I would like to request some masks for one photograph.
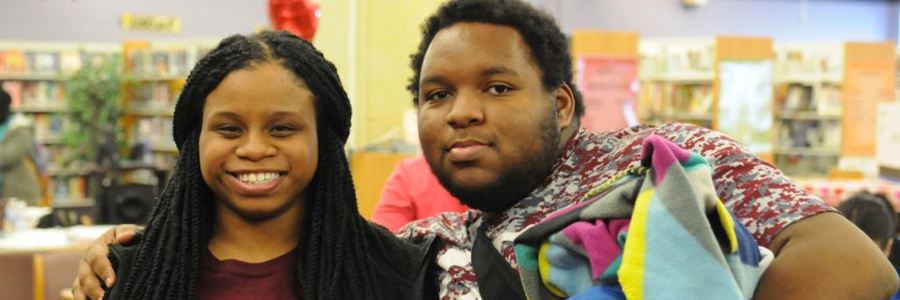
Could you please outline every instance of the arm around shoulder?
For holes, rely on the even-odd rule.
[[[871,240],[861,231],[839,214],[835,213],[821,213],[796,222],[780,232],[769,246],[776,256],[774,260],[762,276],[752,299],[889,299],[898,289],[898,275],[886,257]]]

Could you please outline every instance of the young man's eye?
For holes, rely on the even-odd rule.
[[[450,92],[442,90],[438,91],[436,91],[431,93],[426,96],[425,100],[428,101],[439,100],[447,98],[451,96]]]
[[[495,95],[501,95],[510,91],[511,89],[510,87],[503,85],[493,85],[488,88],[488,93]]]

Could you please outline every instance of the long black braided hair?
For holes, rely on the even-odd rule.
[[[249,36],[235,35],[227,38],[197,63],[188,78],[175,109],[173,134],[180,153],[176,168],[153,213],[133,262],[124,290],[123,299],[194,299],[201,257],[210,240],[213,216],[213,194],[202,178],[199,165],[199,139],[203,109],[206,98],[229,73],[263,62],[278,63],[302,80],[315,97],[319,152],[318,168],[308,188],[309,193],[299,250],[297,282],[306,299],[380,299],[380,292],[367,253],[367,240],[371,240],[371,227],[358,213],[353,183],[343,148],[349,134],[351,111],[350,103],[334,66],[308,42],[289,33],[268,31]]]

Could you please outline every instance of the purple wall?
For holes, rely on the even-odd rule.
[[[712,36],[718,34],[764,36],[786,41],[838,41],[849,40],[868,41],[896,39],[898,32],[898,3],[886,1],[839,0],[807,0],[807,22],[801,22],[801,0],[710,0],[706,6],[692,9],[683,8],[680,0],[526,0],[548,9],[560,22],[566,32],[577,28],[636,31],[645,37],[659,37]],[[0,0],[0,39],[12,39],[58,41],[109,41],[211,37],[221,37],[235,33],[245,33],[253,31],[256,25],[268,25],[267,0]],[[183,17],[183,32],[177,35],[154,33],[122,32],[119,28],[119,17],[122,12],[145,15],[169,15]],[[391,1],[387,0],[357,0],[362,1]],[[321,0],[326,1],[348,1],[344,0]]]
[[[268,25],[267,0],[0,0],[0,39],[11,40],[117,42],[125,40],[140,40],[194,38],[216,38],[238,33],[251,33],[257,25]],[[174,34],[135,32],[123,32],[120,28],[120,15],[125,12],[140,15],[160,15],[177,16],[182,18],[182,33]]]
[[[839,0],[807,0],[806,21],[801,20],[801,0],[709,0],[706,6],[688,9],[683,7],[680,0],[526,0],[546,9],[556,17],[566,32],[576,29],[595,29],[639,32],[644,37],[688,37],[725,35],[765,36],[784,41],[841,41],[845,40],[866,41],[896,40],[898,32],[898,3],[886,1]]]

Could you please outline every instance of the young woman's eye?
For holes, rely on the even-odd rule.
[[[224,126],[219,126],[215,128],[215,131],[228,136],[232,136],[240,134],[241,131],[239,127],[228,125],[222,125]]]
[[[273,127],[272,126],[271,132],[277,135],[286,135],[296,131],[296,128],[292,126],[288,125],[277,125]]]
[[[502,85],[493,85],[488,88],[488,93],[495,95],[501,95],[510,91],[512,89],[508,86]]]
[[[428,101],[439,100],[444,99],[450,97],[450,92],[444,90],[440,90],[431,93],[426,96],[425,100]]]

